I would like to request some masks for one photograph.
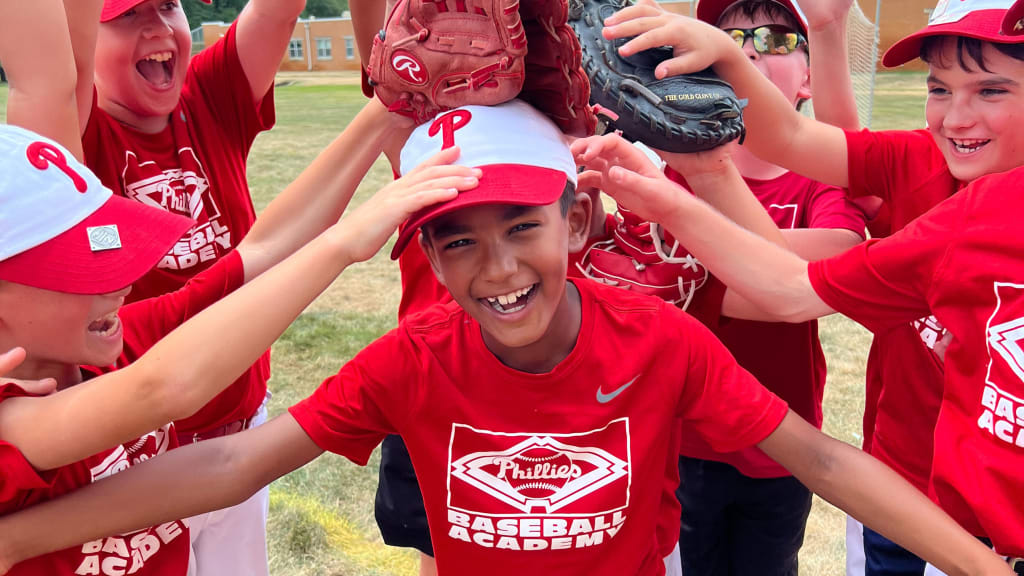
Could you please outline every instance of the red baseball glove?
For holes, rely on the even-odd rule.
[[[581,67],[581,48],[568,22],[568,0],[389,0],[385,26],[374,40],[367,71],[377,96],[393,111],[423,123],[441,111],[469,104],[492,105],[520,97],[547,114],[565,133],[580,136],[592,134],[597,121],[589,105],[590,84]]]
[[[708,279],[708,269],[693,256],[657,224],[645,221],[620,206],[617,215],[618,222],[613,231],[611,240],[595,243],[586,250],[578,265],[583,274],[593,280],[658,297],[685,310],[693,299],[695,293],[704,286]]]

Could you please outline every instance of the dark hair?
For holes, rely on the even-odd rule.
[[[559,205],[561,214],[564,218],[567,216],[569,208],[576,203],[576,188],[573,182],[567,181],[559,199]]]
[[[945,68],[949,66],[942,54],[942,49],[946,41],[956,39],[957,45],[957,62],[961,69],[968,72],[973,72],[976,68],[986,72],[992,72],[986,66],[983,49],[985,45],[991,46],[1008,57],[1018,60],[1024,61],[1024,43],[1003,43],[991,42],[963,36],[950,36],[931,36],[923,39],[919,55],[922,61]]]
[[[796,31],[801,31],[803,27],[796,16],[784,6],[773,0],[748,0],[735,3],[727,8],[719,17],[719,23],[727,17],[739,14],[749,19],[754,20],[760,17],[775,21],[780,21]]]

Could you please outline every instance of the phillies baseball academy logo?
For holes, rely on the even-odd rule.
[[[396,50],[392,55],[391,62],[392,70],[405,82],[418,86],[426,84],[429,78],[424,66],[418,57],[410,52],[405,50]]]
[[[525,551],[571,549],[598,546],[614,538],[626,521],[630,497],[631,469],[628,417],[609,422],[604,428],[576,434],[504,433],[476,429],[466,425],[454,424],[449,445],[447,534],[449,538],[465,541],[482,547]]]
[[[979,427],[1001,441],[1024,449],[1024,347],[1024,285],[998,282],[994,284],[996,307],[987,324],[986,333],[989,362],[981,403],[981,414],[977,422]]]
[[[187,270],[201,263],[212,261],[231,250],[233,243],[229,224],[212,197],[209,179],[193,148],[185,147],[178,151],[178,167],[163,169],[152,161],[141,162],[133,152],[126,152],[126,163],[122,176],[125,196],[149,206],[194,219],[197,224],[180,239],[158,264],[158,268],[172,270]]]
[[[766,210],[777,226],[781,229],[793,229],[797,228],[799,209],[798,204],[770,204]]]
[[[187,558],[188,537],[185,524],[180,521],[171,521],[151,528],[103,538],[85,543],[79,548],[81,559],[76,559],[77,567],[74,573],[78,575],[119,576],[134,574],[142,570],[154,555],[168,547],[176,547],[175,552],[166,558]],[[100,461],[90,467],[91,478],[94,482],[124,471],[134,465],[165,452],[169,449],[171,436],[174,432],[172,423],[164,427],[141,437],[133,442],[119,446]],[[177,561],[187,564],[186,560]]]

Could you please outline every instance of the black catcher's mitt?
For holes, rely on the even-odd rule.
[[[647,50],[627,58],[620,56],[617,49],[629,39],[610,41],[602,37],[603,20],[628,4],[630,0],[570,0],[569,23],[578,36],[583,53],[582,64],[591,84],[591,102],[608,124],[608,130],[619,130],[625,138],[663,151],[688,153],[708,150],[745,136],[741,112],[747,100],[739,100],[729,84],[719,78],[709,69],[693,74],[669,77],[659,80],[654,75],[656,65],[674,56],[670,47]]]

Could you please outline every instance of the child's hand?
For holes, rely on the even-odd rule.
[[[57,383],[54,378],[48,378],[40,380],[22,380],[3,378],[3,376],[16,368],[25,360],[26,353],[23,348],[17,347],[9,351],[0,355],[0,385],[11,384],[15,384],[30,394],[39,395],[45,395],[55,392]],[[0,574],[4,573],[0,570]]]
[[[734,141],[710,150],[688,154],[663,152],[659,150],[654,150],[666,163],[671,168],[685,177],[688,181],[703,177],[710,177],[727,172],[732,166],[731,155],[738,143]]]
[[[479,169],[450,164],[460,156],[458,146],[443,150],[404,176],[382,189],[339,223],[340,230],[345,234],[346,250],[353,262],[364,261],[374,256],[400,225],[420,209],[455,198],[461,192],[475,188],[478,184],[481,173]]]
[[[804,2],[800,6],[807,20],[809,30],[818,30],[826,27],[835,22],[843,21],[849,12],[854,0],[814,0],[810,2]]]
[[[613,197],[619,203],[645,220],[660,222],[668,221],[668,216],[678,210],[684,202],[694,200],[691,194],[681,192],[679,186],[668,180],[660,169],[639,149],[615,133],[576,140],[570,148],[578,165],[586,167],[587,171],[582,174],[578,186],[594,186]]]
[[[651,0],[639,0],[636,5],[622,9],[605,20],[604,37],[610,40],[637,36],[620,47],[620,55],[626,57],[645,50],[665,46],[672,46],[675,57],[660,63],[654,72],[657,78],[697,72],[729,57],[745,58],[742,51],[730,37],[718,28],[695,19],[665,11]]]

